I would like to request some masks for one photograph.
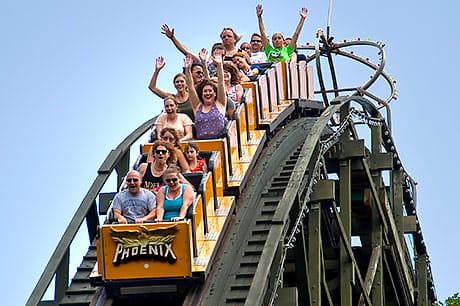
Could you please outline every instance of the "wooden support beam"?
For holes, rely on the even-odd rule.
[[[396,171],[392,171],[391,174],[392,182],[391,189],[393,212],[397,229],[399,236],[399,238],[403,243],[404,239],[404,233],[403,210],[403,187],[402,172],[398,170]],[[404,250],[405,248],[405,244],[402,244]]]
[[[427,271],[428,273],[427,266],[427,255],[425,254],[417,254],[416,263],[417,285],[418,289],[417,301],[417,305],[428,305],[428,278]]]
[[[365,143],[363,139],[359,139],[357,140],[350,140],[345,142],[341,142],[340,144],[340,148],[341,149],[336,152],[332,152],[331,157],[332,158],[344,159],[349,158],[360,158],[365,157],[369,154],[366,151]]]
[[[340,293],[341,301],[340,305],[345,306],[349,306],[353,305],[352,302],[353,267],[351,259],[348,253],[347,246],[349,245],[351,237],[351,159],[345,159],[340,161],[340,170],[339,174],[340,182],[340,219],[342,226],[341,228],[342,238],[340,242]]]
[[[310,305],[321,305],[321,256],[321,212],[320,203],[313,203],[310,208],[308,220],[308,232],[309,238],[308,259],[309,257],[308,266],[309,276],[310,298]]]
[[[383,246],[379,245],[373,248],[371,256],[367,270],[364,282],[364,289],[365,293],[369,295],[371,293],[371,289],[378,269],[379,263],[381,261],[382,251],[382,247]],[[364,305],[364,301],[363,294],[361,294],[360,297],[358,305]]]
[[[333,180],[319,180],[314,186],[314,190],[311,197],[311,201],[313,202],[317,201],[330,200],[335,200],[335,181]]]
[[[353,268],[358,273],[355,273],[358,284],[362,291],[366,305],[372,305],[369,297],[364,291],[364,280],[362,279],[358,264],[356,260],[350,243],[347,239],[345,233],[344,226],[339,215],[342,214],[338,212],[337,206],[334,201],[332,202],[334,214],[336,218],[337,224],[340,230],[341,240],[344,246],[344,248],[348,255]],[[349,277],[351,281],[354,277]]]
[[[392,153],[374,153],[370,155],[370,169],[373,170],[392,170],[393,168],[393,157]]]
[[[404,233],[413,233],[417,232],[417,224],[416,215],[413,215],[409,216],[404,216],[403,219]]]
[[[279,294],[276,303],[279,305],[287,305],[298,306],[298,291],[297,287],[283,287],[285,288],[280,288],[278,291]]]

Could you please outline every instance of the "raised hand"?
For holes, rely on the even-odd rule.
[[[217,64],[222,64],[223,62],[223,60],[222,55],[215,55],[217,56],[213,56],[213,61]]]
[[[162,58],[161,56],[157,58],[156,61],[156,68],[157,70],[161,70],[165,65],[166,64],[163,57]]]
[[[191,68],[192,64],[193,64],[193,60],[192,56],[188,55],[184,58],[184,64],[185,68]]]
[[[170,39],[174,37],[174,29],[170,29],[168,25],[167,24],[163,24],[161,27],[162,31],[161,33],[165,35],[169,38],[170,38]]]
[[[308,9],[306,8],[302,8],[300,11],[300,16],[305,19],[306,18],[308,13]]]
[[[202,48],[199,53],[199,57],[202,63],[206,63],[207,55],[207,50],[204,48]]]
[[[260,4],[256,6],[256,15],[259,17],[261,17],[263,13],[263,6]]]

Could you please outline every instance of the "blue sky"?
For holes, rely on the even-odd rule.
[[[157,56],[164,56],[167,63],[159,78],[160,87],[172,92],[172,76],[181,69],[183,57],[159,31],[164,22],[176,29],[176,36],[194,52],[219,40],[218,35],[223,27],[231,26],[244,35],[245,42],[257,28],[255,5],[260,2],[264,5],[264,18],[267,32],[281,31],[288,36],[292,34],[299,18],[298,10],[305,5],[310,11],[299,42],[313,42],[315,29],[326,26],[328,1],[297,1],[273,3],[268,1],[235,1],[223,4],[207,1],[181,3],[177,2],[103,0],[99,1],[56,1],[6,0],[1,3],[0,18],[2,45],[0,52],[0,116],[2,125],[0,159],[4,173],[1,177],[2,200],[0,204],[5,217],[0,227],[4,235],[0,266],[2,273],[2,294],[5,305],[23,305],[27,299],[70,220],[97,174],[97,170],[110,150],[114,148],[134,129],[160,111],[162,102],[147,89]],[[452,1],[397,1],[373,2],[357,0],[353,1],[335,1],[332,13],[332,32],[336,40],[350,40],[357,37],[382,41],[386,44],[387,60],[386,71],[396,79],[399,97],[392,105],[394,139],[405,166],[418,183],[418,212],[431,260],[438,296],[441,300],[460,290],[460,269],[456,259],[459,252],[457,218],[459,211],[456,194],[458,165],[455,160],[458,125],[455,103],[456,73],[459,67],[454,55],[460,48],[458,40],[458,5]],[[354,78],[350,70],[344,78]]]

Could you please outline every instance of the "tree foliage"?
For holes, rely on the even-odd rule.
[[[451,306],[460,306],[460,295],[458,292],[449,297],[443,302],[440,302],[435,305],[442,306],[440,305]]]

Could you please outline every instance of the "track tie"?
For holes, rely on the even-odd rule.
[[[269,231],[268,229],[256,229],[258,228],[252,230],[252,235],[268,235]]]
[[[238,279],[251,279],[253,278],[255,274],[253,273],[245,272],[247,273],[239,273],[235,275],[235,278]]]
[[[233,285],[229,288],[232,290],[249,290],[250,286],[251,285],[244,284],[246,285],[240,284],[236,284],[238,285]]]

